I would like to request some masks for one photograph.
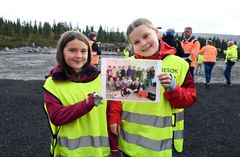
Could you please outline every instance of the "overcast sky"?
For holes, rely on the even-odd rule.
[[[80,28],[85,28],[85,25],[94,26],[98,30],[99,25],[110,28],[118,29],[125,32],[128,25],[135,19],[141,17],[145,17],[152,21],[155,26],[161,26],[164,32],[168,28],[174,28],[178,32],[182,32],[185,26],[191,26],[193,29],[193,33],[208,33],[225,34],[240,35],[240,4],[239,0],[226,0],[222,1],[210,0],[152,0],[63,0],[2,0],[0,6],[0,16],[8,20],[14,21],[18,18],[22,21],[26,21],[49,22],[51,25],[55,19],[56,23],[60,22],[71,22],[73,26],[79,25]]]

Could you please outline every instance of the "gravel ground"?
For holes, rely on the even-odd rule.
[[[37,54],[31,53],[9,52],[1,52],[0,50],[0,79],[4,79],[25,80],[44,80],[45,75],[53,68],[56,64],[55,54],[49,53],[51,54]],[[224,62],[223,60],[219,60],[216,64],[213,70],[212,75],[212,83],[224,83],[225,79],[223,74],[225,66]],[[236,84],[240,82],[240,64],[237,62],[234,66],[232,70],[232,83]],[[197,76],[195,77],[196,83],[204,83],[205,78],[202,76]],[[118,57],[119,59],[119,56],[104,55],[102,58],[113,57]]]
[[[0,54],[0,114],[1,123],[0,136],[0,157],[45,157],[49,156],[50,131],[48,127],[48,123],[43,108],[42,88],[44,81],[44,75],[55,65],[54,54],[17,54],[10,53],[6,54]],[[239,131],[240,125],[240,99],[239,94],[240,84],[238,84],[239,74],[239,63],[234,68],[234,83],[233,87],[226,87],[221,83],[224,82],[220,72],[223,72],[224,65],[220,60],[214,70],[213,83],[209,90],[204,89],[202,84],[203,78],[196,78],[197,82],[197,87],[198,101],[193,107],[186,109],[185,116],[185,151],[180,155],[174,153],[174,157],[240,157],[239,141],[240,141]]]

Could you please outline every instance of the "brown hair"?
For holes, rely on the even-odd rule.
[[[184,30],[187,30],[191,32],[192,34],[192,28],[190,27],[185,27]]]
[[[66,45],[71,41],[77,39],[85,43],[88,47],[88,57],[87,62],[82,68],[81,74],[83,72],[84,72],[89,65],[91,60],[91,56],[90,47],[88,40],[88,39],[85,35],[81,33],[77,30],[70,30],[72,31],[67,31],[61,35],[59,42],[58,40],[57,50],[56,59],[60,67],[65,71],[67,75],[74,73],[74,72],[66,63],[64,57],[63,51]]]
[[[135,20],[127,27],[127,31],[126,33],[128,40],[129,41],[130,41],[129,38],[130,33],[136,28],[142,25],[144,25],[154,30],[156,30],[156,29],[152,23],[152,22],[145,18],[139,18]]]
[[[207,40],[207,44],[212,45],[212,40]]]

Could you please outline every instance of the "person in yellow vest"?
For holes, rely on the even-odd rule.
[[[123,57],[126,58],[130,57],[131,51],[131,45],[127,45],[123,51]]]
[[[196,65],[197,60],[197,56],[198,52],[200,49],[200,44],[198,40],[196,39],[195,38],[192,34],[192,28],[190,27],[186,27],[184,30],[184,34],[185,38],[184,39],[181,43],[182,43],[182,46],[184,50],[184,54],[183,59],[184,57],[186,61],[189,62],[190,66],[190,71],[193,76],[194,76],[194,69]]]
[[[198,54],[197,58],[197,62],[196,67],[194,74],[197,75],[201,76],[202,74],[202,67],[203,59],[203,55],[199,54]]]
[[[90,38],[89,42],[91,49],[91,64],[95,66],[97,68],[98,68],[100,59],[101,51],[97,42],[97,33],[95,32],[90,32],[88,35],[89,40]]]
[[[75,31],[68,31],[62,34],[57,46],[57,51],[56,56],[58,65],[50,71],[44,84],[44,108],[47,114],[52,137],[50,148],[50,153],[52,157],[66,156],[67,157],[84,157],[88,156],[95,157],[104,157],[110,155],[110,151],[107,126],[106,111],[107,104],[98,93],[101,93],[101,81],[100,72],[90,64],[91,58],[90,46],[87,37],[78,31],[74,30]]]
[[[235,45],[233,41],[228,41],[227,46],[227,50],[224,50],[224,54],[226,55],[225,60],[226,68],[225,66],[224,75],[226,80],[226,84],[225,85],[229,87],[233,86],[232,85],[231,78],[231,72],[232,68],[236,62],[238,58],[238,49],[237,45]]]
[[[217,48],[212,45],[212,41],[211,40],[207,40],[206,42],[206,46],[202,47],[200,51],[199,50],[199,54],[203,55],[203,59],[205,75],[205,80],[204,87],[206,88],[210,88],[210,84],[212,71],[216,62],[216,56],[218,55]]]
[[[128,59],[143,59],[162,60],[162,73],[156,77],[161,84],[160,91],[160,102],[150,102],[108,101],[108,121],[111,132],[115,137],[111,135],[110,142],[111,150],[115,152],[119,149],[121,154],[130,157],[172,157],[172,148],[174,147],[178,152],[182,152],[183,144],[183,139],[184,119],[183,108],[192,106],[196,99],[196,89],[193,78],[189,70],[189,64],[183,59],[175,55],[176,49],[170,46],[158,37],[160,37],[160,33],[157,28],[153,26],[152,22],[144,18],[140,18],[133,21],[127,28],[127,34],[128,40],[133,46],[134,51],[136,51],[135,55]]]

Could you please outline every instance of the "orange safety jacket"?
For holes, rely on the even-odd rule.
[[[214,46],[210,45],[205,45],[207,46],[202,47],[200,51],[199,50],[199,54],[202,54],[203,56],[203,62],[216,62],[216,57],[218,54],[217,50]]]
[[[184,50],[184,56],[187,56],[182,58],[187,58],[191,60],[190,64],[190,68],[191,67],[195,68],[197,60],[197,56],[200,49],[200,44],[198,40],[193,38],[194,37],[189,38],[191,39],[183,40],[181,43]]]
[[[94,42],[94,41],[89,40],[90,49],[91,53],[91,64],[94,65],[99,64],[99,55],[97,55],[97,52],[93,51],[92,46]]]

